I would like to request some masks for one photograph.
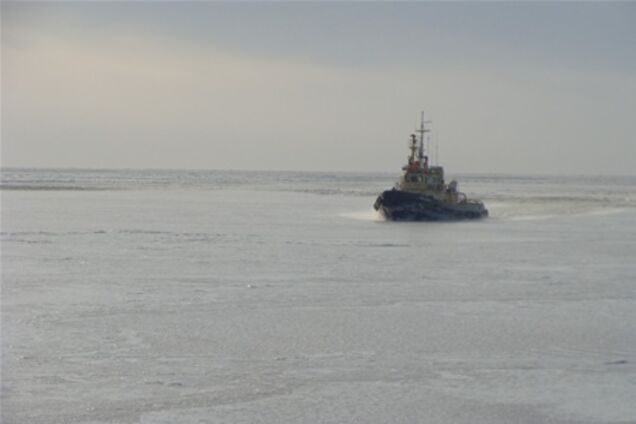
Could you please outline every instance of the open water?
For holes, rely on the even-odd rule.
[[[543,423],[636,423],[636,177],[460,176],[460,189],[484,200],[492,216],[484,221],[453,223],[394,223],[382,221],[371,208],[378,192],[393,185],[394,174],[341,174],[288,172],[27,170],[2,170],[2,423]]]

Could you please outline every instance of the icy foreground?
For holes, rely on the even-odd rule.
[[[119,175],[91,179],[77,170],[77,184],[48,175],[26,185],[17,175],[2,176],[16,184],[2,193],[2,423],[581,423],[624,423],[636,421],[636,211],[634,181],[602,182],[593,190],[579,190],[572,180],[476,179],[472,182],[493,216],[481,223],[382,223],[371,211],[374,190],[359,192],[361,181],[351,176],[303,175],[303,184],[289,188],[288,174],[257,178],[249,174],[228,180],[216,175],[188,176],[179,186],[152,184],[174,179],[174,174],[137,177],[142,183],[113,187]],[[515,198],[507,194],[512,188],[529,195]]]

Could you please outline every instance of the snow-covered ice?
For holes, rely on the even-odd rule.
[[[486,221],[457,223],[392,223],[379,220],[371,209],[375,194],[393,183],[388,175],[149,171],[3,171],[2,214],[2,423],[536,423],[636,423],[636,180],[629,178],[467,176],[459,180],[471,196],[482,197],[492,214]]]

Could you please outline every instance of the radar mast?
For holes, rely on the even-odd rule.
[[[415,131],[420,134],[419,146],[418,157],[420,164],[420,166],[424,167],[424,164],[427,164],[428,160],[424,161],[425,158],[428,159],[424,154],[424,137],[425,133],[432,131],[429,129],[425,128],[425,124],[430,124],[432,121],[424,121],[424,111],[421,111],[421,117],[420,128]]]

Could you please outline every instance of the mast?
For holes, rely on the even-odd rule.
[[[430,121],[425,121],[424,118],[424,111],[422,111],[421,114],[421,119],[420,128],[415,131],[418,132],[420,136],[419,145],[418,158],[421,165],[422,166],[423,166],[424,152],[424,134],[428,132],[430,132],[430,130],[425,128],[425,124],[432,122]]]

